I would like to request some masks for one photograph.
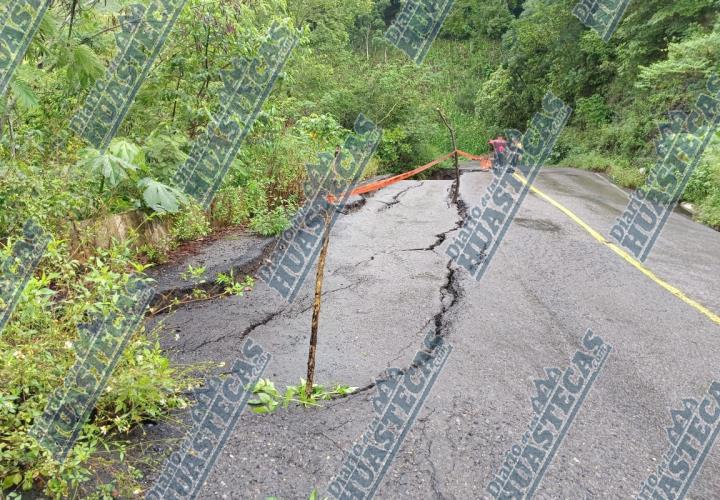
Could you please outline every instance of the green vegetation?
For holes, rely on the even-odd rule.
[[[41,272],[30,281],[12,318],[0,336],[0,474],[3,490],[28,490],[34,483],[44,488],[47,494],[58,497],[72,496],[83,482],[102,472],[132,481],[134,470],[131,464],[117,462],[125,454],[127,433],[141,421],[162,419],[171,409],[184,407],[187,403],[181,395],[187,380],[183,371],[171,366],[161,350],[154,333],[136,332],[96,407],[92,421],[86,425],[69,459],[61,466],[27,434],[36,416],[42,413],[52,391],[63,387],[64,377],[75,360],[73,344],[78,341],[78,325],[86,321],[90,314],[107,314],[112,310],[130,275],[126,267],[133,264],[126,246],[116,246],[107,251],[101,251],[85,263],[70,259],[65,242],[52,240],[44,259]],[[144,265],[134,264],[133,270],[143,271]],[[5,248],[1,256],[9,254]]]
[[[201,216],[192,208],[174,224],[173,239],[180,241],[205,235],[214,227],[243,224],[264,235],[282,230],[301,202],[304,165],[319,152],[334,149],[362,111],[382,126],[386,134],[370,173],[403,171],[451,150],[449,140],[434,111],[441,106],[457,130],[459,147],[478,153],[487,151],[487,140],[507,127],[524,129],[544,93],[550,89],[576,110],[554,154],[555,163],[609,171],[620,184],[635,186],[654,163],[656,125],[670,109],[688,109],[720,62],[720,32],[717,0],[634,2],[608,45],[570,14],[575,0],[458,1],[423,67],[417,68],[381,37],[400,5],[397,0],[311,0],[300,3],[272,0],[235,5],[190,0],[111,148],[103,156],[67,133],[67,124],[114,53],[113,37],[128,1],[111,2],[105,7],[82,8],[74,19],[71,34],[66,20],[68,5],[53,5],[0,108],[0,154],[3,174],[0,178],[0,236],[16,233],[28,216],[35,216],[62,234],[70,222],[136,208],[176,213],[184,199],[169,186],[172,174],[187,156],[190,143],[201,132],[218,103],[221,70],[236,56],[250,56],[270,22],[279,19],[302,31],[302,39],[231,170],[208,215]],[[710,172],[718,153],[715,144],[702,167]]]
[[[53,2],[6,97],[0,99],[0,247],[5,256],[26,219],[33,217],[54,234],[53,241],[0,340],[0,482],[7,495],[35,486],[52,496],[87,495],[96,485],[100,492],[132,487],[136,472],[123,459],[126,434],[142,420],[165,418],[170,410],[186,405],[181,393],[188,385],[186,372],[170,366],[152,333],[137,331],[68,463],[60,467],[25,434],[74,360],[69,347],[78,337],[77,327],[92,313],[108,311],[130,275],[144,270],[148,262],[161,262],[178,243],[205,237],[217,228],[241,225],[267,236],[283,230],[303,200],[304,164],[341,143],[361,111],[385,129],[383,141],[366,174],[404,171],[450,151],[450,139],[435,110],[442,108],[457,131],[459,148],[476,153],[487,152],[487,140],[509,127],[523,129],[549,89],[576,110],[553,155],[555,163],[606,172],[622,186],[640,186],[655,161],[656,125],[670,109],[689,109],[711,73],[720,69],[720,3],[716,0],[657,0],[632,2],[623,22],[608,45],[570,14],[576,0],[459,0],[423,66],[417,67],[384,41],[382,34],[400,8],[400,0],[326,0],[231,2],[190,0],[108,152],[101,154],[67,131],[67,125],[115,53],[114,38],[130,0],[102,2]],[[301,40],[208,212],[194,206],[171,186],[171,178],[219,104],[220,72],[236,57],[253,56],[267,27],[277,19],[300,31]],[[75,225],[133,210],[168,226],[167,242],[146,243],[133,236],[80,257],[75,244]],[[698,220],[720,228],[720,143],[716,140],[709,148],[684,197],[698,207]],[[318,388],[312,400],[303,400],[302,383],[282,396],[266,380],[253,407],[257,411],[295,400],[306,405],[350,390]],[[221,295],[240,295],[254,286],[251,280],[222,275],[217,282]],[[102,485],[102,473],[123,483]],[[196,290],[195,301],[212,296],[204,290]]]
[[[574,108],[574,113],[556,148],[553,161],[562,165],[608,172],[613,180],[621,185],[634,188],[642,184],[657,160],[654,143],[659,122],[667,120],[666,112],[676,109],[689,111],[700,93],[704,91],[707,78],[720,70],[720,3],[716,0],[657,0],[631,3],[623,21],[609,43],[605,44],[594,32],[584,27],[571,13],[575,0],[528,0],[514,3],[522,8],[520,15],[509,22],[502,36],[502,54],[500,63],[481,85],[476,99],[477,113],[485,117],[498,131],[503,127],[524,128],[528,118],[537,110],[544,91],[550,90]],[[718,219],[720,195],[720,142],[716,138],[708,149],[685,194],[685,199],[697,205],[701,221],[719,228]]]
[[[320,384],[313,384],[313,390],[311,395],[307,395],[305,389],[306,381],[302,378],[297,385],[292,385],[287,387],[283,396],[279,392],[272,381],[267,379],[260,379],[252,390],[257,397],[249,401],[249,405],[254,413],[263,414],[272,413],[280,406],[287,408],[291,402],[307,407],[316,406],[320,406],[319,401],[330,400],[339,397],[344,397],[356,391],[358,387],[352,387],[345,385],[336,385],[330,391]]]
[[[308,500],[318,500],[319,496],[319,494],[317,490],[313,489],[308,497]],[[276,497],[266,497],[266,499],[264,500],[280,500]]]

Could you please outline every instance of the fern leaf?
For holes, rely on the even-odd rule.
[[[29,85],[21,79],[15,79],[11,84],[12,92],[18,106],[27,111],[32,111],[39,108],[39,103],[37,97]]]
[[[83,87],[87,87],[104,74],[105,69],[102,63],[98,57],[88,45],[79,45],[73,49],[71,59],[67,68],[67,74],[68,80],[72,83],[78,82]]]

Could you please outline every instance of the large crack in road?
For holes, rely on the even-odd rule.
[[[422,182],[418,182],[407,187],[394,194],[389,202],[384,201],[379,199],[377,201],[383,205],[377,211],[377,213],[381,213],[390,209],[400,203],[400,198],[412,189],[422,186]]]
[[[464,221],[466,206],[477,205],[491,177],[485,173],[464,173],[458,205],[452,205],[452,181],[402,182],[379,192],[358,209],[338,219],[330,244],[320,325],[316,379],[320,384],[344,383],[361,387],[352,397],[325,402],[322,408],[292,408],[264,416],[244,412],[207,482],[202,498],[306,498],[313,488],[323,488],[340,465],[345,453],[373,417],[374,380],[392,366],[407,369],[429,330],[453,344],[453,352],[378,491],[377,498],[482,498],[512,445],[521,442],[534,415],[531,399],[546,367],[567,367],[587,326],[614,347],[613,354],[586,399],[537,492],[541,498],[624,498],[635,493],[667,449],[668,408],[677,408],[683,398],[701,396],[715,375],[720,343],[714,324],[600,245],[554,207],[530,195],[480,283],[450,263],[443,249]],[[274,356],[264,375],[280,385],[294,384],[305,374],[313,284],[310,278],[294,304],[288,306],[263,284],[245,296],[189,305],[164,318],[167,333],[161,342],[177,363],[228,362],[237,356],[243,338],[250,336]],[[696,286],[693,281],[720,273],[716,258],[720,244],[717,235],[673,218],[662,238],[672,239],[677,228],[702,240],[694,244],[702,262],[675,258],[663,248],[653,265],[710,304],[720,303],[716,285]],[[610,198],[619,214],[626,202],[616,190],[603,189],[593,174],[571,172],[567,177],[581,176],[592,189],[581,193],[582,182],[565,183],[576,191],[564,203],[587,199],[587,206],[572,206],[597,227],[609,227],[617,213],[599,211],[593,199],[597,191]],[[714,498],[720,489],[720,454],[711,452],[692,490],[698,498]],[[174,429],[164,423],[147,429],[143,441],[164,443],[162,453],[169,452]],[[556,173],[544,190],[563,183]]]
[[[370,300],[359,301],[360,308],[345,307],[346,313],[360,312],[366,314],[383,308],[376,307],[377,293],[391,293],[397,297],[393,302],[398,305],[409,298],[392,289],[398,280],[383,286],[385,270],[401,264],[405,272],[395,274],[402,281],[408,281],[410,290],[419,286],[426,297],[431,291],[427,281],[438,281],[440,294],[433,302],[438,303],[438,312],[412,329],[416,333],[407,341],[408,346],[431,321],[439,325],[442,317],[457,300],[446,300],[445,294],[455,294],[457,286],[453,281],[454,272],[443,263],[442,282],[438,266],[444,258],[432,253],[461,222],[457,222],[452,228],[440,231],[433,242],[423,244],[420,248],[429,253],[426,257],[401,255],[407,249],[402,243],[409,240],[421,241],[429,232],[423,226],[442,227],[451,211],[443,213],[434,206],[442,202],[444,187],[450,194],[450,182],[426,181],[413,182],[370,198],[340,223],[332,238],[323,309],[322,323],[328,324],[327,311],[336,308],[329,296],[337,294],[343,295],[343,303],[358,302],[347,297],[355,288],[358,296],[370,294]],[[232,297],[191,304],[181,307],[170,315],[159,315],[150,324],[165,323],[165,330],[172,333],[163,339],[163,345],[183,364],[217,359],[218,352],[229,354],[249,335],[267,337],[287,323],[294,323],[292,330],[304,330],[300,326],[312,305],[309,277],[303,291],[294,304],[287,306],[267,288],[261,285],[246,297]],[[426,212],[434,217],[418,217],[414,203],[427,197]],[[410,207],[403,207],[398,201],[414,191],[419,192]],[[330,320],[329,330],[333,330],[339,318]],[[294,336],[292,343],[299,346],[299,336]],[[383,370],[381,364],[371,377]],[[377,207],[386,207],[379,216]],[[402,234],[397,231],[396,224],[403,229]],[[368,234],[367,227],[377,228]],[[353,216],[362,220],[352,222]],[[386,237],[388,231],[392,233],[392,237]]]
[[[461,291],[455,270],[437,250],[447,236],[463,222],[459,207],[450,203],[451,181],[411,181],[401,183],[370,197],[351,213],[340,218],[332,234],[323,297],[317,379],[322,383],[342,382],[360,387],[353,395],[329,403],[325,410],[296,408],[266,417],[245,414],[243,426],[274,425],[285,419],[333,419],[332,415],[350,410],[358,415],[372,411],[367,399],[373,397],[376,378],[382,378],[390,366],[407,368],[429,328],[437,335],[448,335],[448,317],[460,301]],[[244,297],[231,297],[187,305],[170,314],[153,319],[153,325],[162,320],[167,334],[161,342],[176,362],[183,364],[212,361],[228,366],[243,340],[249,336],[274,355],[266,375],[281,385],[294,383],[304,374],[312,299],[312,278],[308,278],[294,305],[287,306],[268,288],[261,284]],[[174,433],[160,425],[150,431],[160,439]],[[337,448],[338,437],[326,429],[323,436]],[[406,248],[413,246],[423,250],[409,253]],[[437,235],[428,243],[428,235]],[[448,221],[455,221],[448,230]],[[227,452],[237,456],[237,450]]]

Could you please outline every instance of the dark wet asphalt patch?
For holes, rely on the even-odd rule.
[[[558,225],[546,219],[538,219],[516,218],[515,223],[523,227],[536,230],[550,232],[558,232],[562,229]]]

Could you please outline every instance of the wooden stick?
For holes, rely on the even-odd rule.
[[[307,373],[305,391],[306,397],[310,399],[313,392],[314,375],[320,313],[321,309],[322,289],[325,264],[329,246],[330,232],[330,225],[333,213],[336,207],[328,202],[329,206],[324,219],[325,224],[321,251],[318,260],[318,264],[316,274],[315,291],[311,329],[310,345],[309,350],[307,366]],[[333,179],[337,178],[336,166],[341,151],[340,147],[336,147],[335,156],[332,164],[333,174]]]
[[[307,375],[305,392],[308,399],[311,397],[313,390],[316,352],[318,336],[319,320],[321,308],[322,290],[325,263],[329,245],[330,225],[332,211],[330,209],[325,217],[325,226],[322,247],[319,257],[316,275],[315,292],[311,328],[310,345],[307,366]]]
[[[459,190],[460,188],[460,176],[458,158],[458,152],[456,143],[456,139],[455,130],[451,126],[443,113],[440,108],[436,108],[437,111],[441,119],[445,125],[449,130],[451,135],[451,139],[453,150],[453,155],[456,178],[455,189],[453,196],[453,203],[457,204]]]

